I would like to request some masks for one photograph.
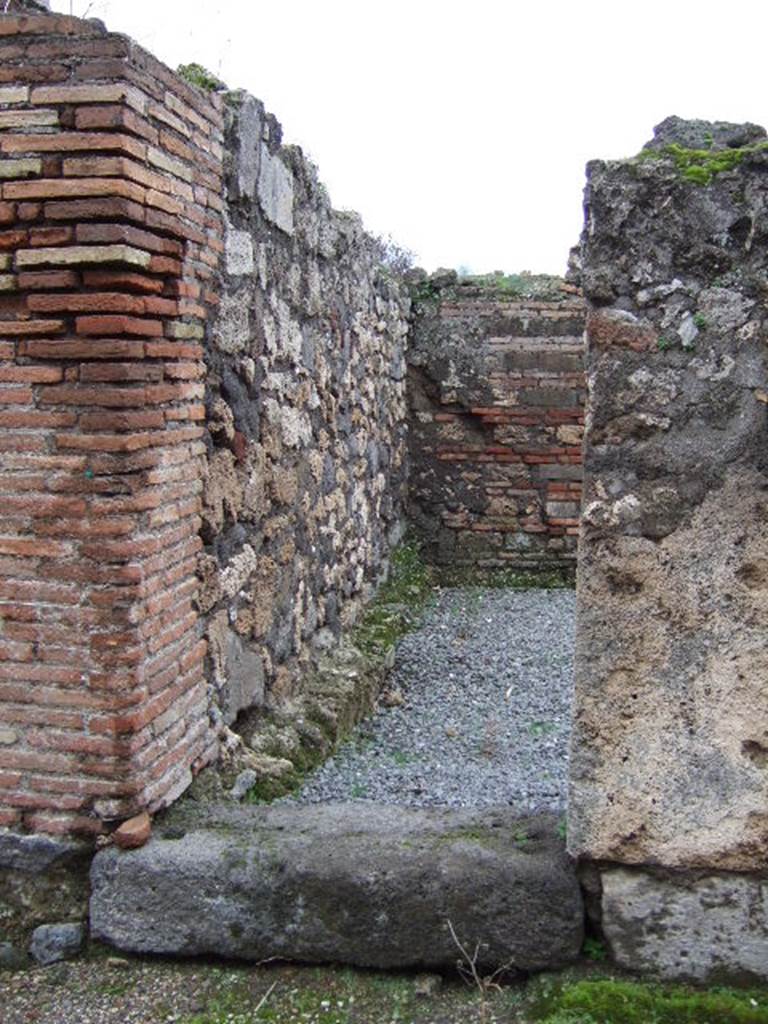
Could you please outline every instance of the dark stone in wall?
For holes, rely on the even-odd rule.
[[[516,819],[508,808],[419,811],[373,804],[326,804],[321,806],[249,808],[212,807],[198,826],[191,820],[167,839],[157,834],[144,848],[122,854],[111,849],[97,854],[92,869],[91,927],[95,936],[128,951],[188,956],[213,953],[255,961],[277,956],[308,962],[339,962],[378,968],[412,967],[455,968],[458,948],[446,922],[471,949],[478,942],[477,966],[494,970],[503,965],[523,971],[560,967],[577,958],[583,939],[583,906],[574,866],[565,855],[553,816]],[[154,901],[145,897],[149,885],[157,892]]]

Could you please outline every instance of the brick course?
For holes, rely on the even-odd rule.
[[[0,824],[23,830],[93,834],[145,807],[153,810],[179,795],[198,766],[217,751],[208,723],[201,640],[195,606],[202,458],[202,349],[200,343],[211,303],[205,290],[222,252],[221,193],[221,100],[203,96],[125,38],[107,33],[98,23],[54,15],[0,16],[0,295],[0,499],[3,509],[0,588],[0,715],[15,738],[0,750]]]

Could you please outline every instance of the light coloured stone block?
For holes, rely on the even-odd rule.
[[[27,102],[29,97],[29,88],[24,86],[9,86],[0,88],[0,104],[3,105],[21,103]]]
[[[145,268],[151,263],[151,253],[126,245],[74,246],[50,248],[22,249],[16,253],[16,263],[18,268],[44,265],[68,265],[114,263],[122,263]]]
[[[254,269],[254,256],[253,239],[249,232],[229,228],[226,233],[225,248],[226,272],[231,275],[243,275],[252,273]]]
[[[22,129],[38,127],[50,127],[58,125],[60,119],[56,110],[6,110],[0,112],[0,128],[18,128]]]
[[[294,200],[293,178],[291,173],[279,157],[271,155],[266,145],[262,145],[257,191],[260,204],[266,217],[280,229],[290,236],[294,234],[293,206]]]
[[[42,171],[42,160],[34,158],[10,160],[0,160],[0,179],[17,179],[40,174]]]
[[[613,956],[620,965],[634,971],[657,973],[667,979],[717,982],[750,980],[764,982],[768,977],[768,880],[735,875],[661,879],[636,870],[614,869],[603,872],[602,926]]]
[[[224,294],[220,304],[218,318],[214,331],[215,342],[222,351],[232,354],[248,349],[250,335],[249,312],[247,303],[241,296]]]

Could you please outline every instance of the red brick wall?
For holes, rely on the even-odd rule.
[[[221,101],[204,97],[124,37],[107,33],[98,24],[62,16],[1,16],[0,22],[0,673],[0,826],[50,832],[99,832],[107,821],[168,802],[189,783],[191,768],[215,754],[209,726],[195,598],[204,407],[202,341],[221,244]]]
[[[418,291],[410,355],[410,514],[434,562],[454,567],[533,569],[575,565],[582,477],[581,443],[584,419],[583,301],[573,288],[564,285],[545,298],[524,298],[495,286],[437,276]]]

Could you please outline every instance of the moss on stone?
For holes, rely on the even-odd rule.
[[[411,539],[400,544],[392,555],[390,576],[380,588],[376,597],[365,611],[359,624],[352,633],[352,642],[365,654],[378,659],[386,657],[397,641],[417,624],[422,611],[433,591],[434,585],[434,571],[422,560],[420,545]]]
[[[753,992],[714,988],[706,991],[680,986],[659,985],[613,978],[583,980],[557,987],[540,1004],[534,1018],[544,1024],[672,1024],[768,1024],[768,1001],[764,990]]]
[[[672,160],[683,179],[697,185],[708,185],[716,175],[732,170],[740,164],[747,155],[768,150],[768,141],[749,146],[737,148],[727,148],[714,150],[706,149],[690,149],[675,143],[671,143],[658,150],[643,150],[636,159],[642,161],[668,159]]]

